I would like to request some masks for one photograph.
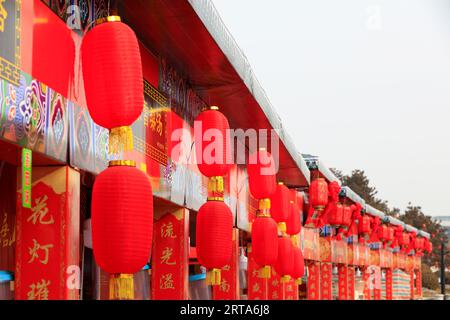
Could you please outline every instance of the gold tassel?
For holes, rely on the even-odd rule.
[[[109,285],[109,292],[110,300],[134,300],[134,281],[133,274],[117,274],[115,275],[111,275]]]
[[[219,269],[214,268],[214,269],[207,271],[206,276],[206,284],[209,285],[216,286],[221,284],[221,270]]]
[[[292,243],[296,248],[300,246],[299,245],[298,236],[297,235],[293,235],[292,237],[291,235],[291,239]]]
[[[269,210],[271,207],[271,203],[269,198],[264,198],[266,199],[260,199],[259,202],[259,209],[262,210]]]
[[[259,272],[259,278],[268,279],[271,277],[271,266],[265,266],[261,268]]]
[[[280,232],[284,235],[286,232],[286,224],[285,222],[282,222],[278,223],[278,228]]]
[[[123,151],[133,151],[133,135],[132,128],[128,126],[123,126],[110,129],[109,138],[109,154],[117,154]]]
[[[301,285],[302,284],[302,280],[303,279],[299,278],[295,280],[295,284],[297,285]]]
[[[288,283],[291,279],[292,278],[288,275],[284,275],[285,276],[282,276],[280,281],[282,282],[280,283]]]

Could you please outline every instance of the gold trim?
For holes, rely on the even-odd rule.
[[[207,201],[217,201],[224,202],[224,198],[222,197],[209,197],[208,196]]]
[[[99,25],[106,22],[121,22],[121,20],[120,16],[110,16],[106,17],[100,18],[96,20],[95,21],[95,26]]]
[[[217,106],[212,106],[211,105],[210,110],[219,111],[219,107]]]
[[[109,167],[122,166],[136,167],[136,162],[133,160],[111,160],[113,161],[109,161]]]

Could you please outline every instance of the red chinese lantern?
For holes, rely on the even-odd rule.
[[[425,245],[424,245],[425,243],[424,238],[420,237],[419,237],[415,239],[415,249],[419,250],[420,251],[424,249]]]
[[[285,283],[290,280],[290,276],[293,272],[294,266],[294,261],[293,246],[291,240],[288,238],[282,237],[278,239],[278,258],[275,267],[276,272],[281,276],[281,282]]]
[[[271,274],[270,271],[272,266],[274,266],[277,260],[278,254],[278,235],[277,224],[271,217],[259,216],[254,221],[252,225],[252,255],[256,263],[262,267],[260,274],[262,278],[270,278]]]
[[[146,174],[134,167],[134,163],[130,161],[112,161],[109,168],[100,173],[96,179],[94,184],[92,196],[92,238],[93,250],[96,262],[101,269],[112,275],[110,293],[111,299],[132,299],[134,294],[133,287],[133,274],[141,270],[149,261],[152,244],[153,216],[153,199],[150,180]]]
[[[341,203],[337,203],[334,208],[330,213],[328,217],[328,223],[335,226],[339,226],[343,224],[343,221],[344,207]]]
[[[364,237],[368,237],[371,231],[371,220],[369,216],[367,215],[363,215],[359,220],[358,230],[360,235],[361,235]]]
[[[297,203],[298,209],[301,215],[302,213],[303,215],[304,201],[304,196],[302,192],[297,192]]]
[[[310,196],[309,200],[311,204],[314,209],[319,211],[324,210],[328,202],[328,185],[325,179],[321,178],[314,179],[311,183],[309,190],[309,196]]]
[[[230,170],[232,161],[231,156],[231,147],[229,125],[227,118],[218,110],[218,107],[213,106],[210,110],[202,111],[195,120],[201,126],[201,130],[193,130],[196,132],[198,131],[201,135],[195,133],[195,145],[197,164],[200,172],[206,177],[225,176]]]
[[[277,184],[275,194],[270,198],[271,204],[271,215],[273,219],[277,222],[279,227],[282,232],[286,232],[286,222],[288,218],[289,214],[289,189],[281,182]]]
[[[296,202],[297,199],[296,194],[297,192],[294,190],[290,190],[290,197],[291,199],[289,205],[289,213],[288,218],[286,222],[286,233],[291,236],[295,236],[299,234],[301,230],[301,224],[300,213],[298,210],[298,206]]]
[[[394,238],[395,228],[393,227],[388,227],[388,231],[387,236],[388,234],[387,241],[390,242],[394,240]]]
[[[247,166],[248,175],[250,192],[254,198],[259,199],[264,199],[269,198],[275,194],[276,188],[276,174],[275,169],[274,160],[270,153],[263,149],[251,155],[249,159],[249,163]]]
[[[293,271],[291,275],[293,279],[295,279],[297,285],[301,285],[301,278],[303,277],[304,273],[304,258],[301,249],[302,248],[296,247],[293,248],[294,260],[294,264]]]
[[[385,225],[381,225],[378,230],[378,238],[382,241],[387,241],[389,237],[389,228]]]
[[[207,201],[199,210],[197,215],[196,230],[196,245],[197,255],[199,263],[208,269],[207,276],[207,284],[217,285],[221,283],[220,270],[225,265],[230,263],[232,255],[232,238],[233,220],[231,211],[227,205],[221,201]]]
[[[399,245],[403,247],[407,247],[408,246],[410,241],[410,237],[408,233],[404,232],[403,231],[402,235],[399,240]]]
[[[132,150],[132,132],[130,126],[142,113],[144,104],[143,77],[141,59],[137,37],[131,28],[120,21],[120,17],[114,16],[105,19],[106,22],[96,26],[85,35],[81,47],[81,52],[83,75],[87,105],[90,114],[95,123],[110,130],[110,152],[119,152],[118,146],[123,145],[125,150]]]
[[[372,220],[372,224],[371,228],[372,228],[371,234],[369,242],[371,243],[375,242],[379,242],[380,240],[378,237],[378,232],[381,222],[379,217],[374,217]]]
[[[343,216],[341,225],[346,228],[347,228],[351,225],[353,213],[356,208],[355,204],[350,206],[344,206],[343,211]]]
[[[347,237],[352,236],[354,236],[358,234],[358,225],[361,218],[362,217],[361,214],[362,207],[360,203],[356,203],[355,206],[355,207],[352,213],[352,220],[347,232]]]

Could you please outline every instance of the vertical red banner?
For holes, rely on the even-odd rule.
[[[332,264],[330,263],[321,263],[320,270],[320,300],[332,300]]]
[[[338,300],[347,300],[348,298],[348,270],[349,268],[345,265],[339,265],[338,268]]]
[[[292,279],[288,282],[283,284],[284,288],[283,287],[285,298],[285,300],[298,300],[298,285],[294,282],[296,281]]]
[[[386,268],[385,292],[386,300],[393,300],[393,270],[392,268],[388,268],[387,270]]]
[[[80,179],[79,173],[68,167],[37,167],[33,169],[32,204],[30,209],[22,207],[21,190],[17,191],[17,233],[16,256],[15,289],[15,300],[53,300],[78,299],[80,286],[79,247],[79,202]]]
[[[277,274],[274,268],[272,266],[271,271],[271,277],[268,282],[268,299],[271,300],[284,300],[285,298],[284,294],[285,292],[283,289],[283,285],[281,282],[281,276]]]
[[[415,275],[414,270],[410,270],[409,272],[410,276],[410,299],[413,300],[415,299]]]
[[[355,300],[355,267],[353,266],[348,266],[347,273],[348,291],[348,295],[347,293],[348,300]]]
[[[416,294],[418,298],[422,298],[423,293],[422,290],[422,274],[420,266],[418,270],[416,270]]]
[[[376,300],[381,300],[381,268],[377,265],[372,265],[371,267],[373,274],[373,299]],[[379,257],[379,255],[375,255],[375,257]]]
[[[188,255],[189,245],[188,241],[189,213],[188,209],[180,209],[172,213],[165,213],[154,225],[154,234],[152,256],[152,299],[157,300],[183,300],[188,299]]]
[[[0,270],[14,272],[15,266],[15,252],[16,230],[16,186],[17,176],[16,178],[17,171],[16,167],[5,162],[0,162],[0,243]]]
[[[310,300],[320,300],[320,263],[315,261],[309,261],[307,264],[308,271],[307,288],[307,299]]]
[[[267,293],[268,279],[264,279],[259,277],[260,267],[256,263],[252,257],[251,245],[248,248],[248,262],[247,273],[248,291],[247,295],[249,300],[268,300]]]
[[[239,229],[234,228],[233,231],[233,242],[232,261],[221,269],[221,282],[220,286],[213,286],[213,300],[239,300],[240,296],[239,295],[239,262],[238,258],[239,250]]]
[[[368,267],[364,267],[363,269],[362,267],[363,279],[364,286],[363,288],[363,292],[364,300],[371,300],[371,277],[370,272]]]

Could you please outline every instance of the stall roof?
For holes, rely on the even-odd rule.
[[[429,233],[425,232],[426,231],[419,230],[419,235],[426,238],[430,239],[431,238]]]
[[[351,189],[349,187],[345,186],[344,185],[341,189],[340,196],[342,197],[346,197],[353,201],[353,202],[361,204],[362,207],[365,208],[366,204],[364,200],[365,199],[363,199]]]
[[[291,187],[301,187],[309,185],[310,173],[304,160],[298,152],[292,140],[284,128],[282,122],[257,79],[248,61],[224,24],[210,0],[197,1],[193,0],[124,0],[119,2],[119,13],[125,22],[133,28],[144,45],[152,51],[160,54],[168,59],[179,70],[187,76],[193,88],[205,102],[219,106],[228,119],[232,128],[252,129],[275,129],[280,139],[280,167],[278,178]]]
[[[310,170],[317,170],[330,182],[335,181],[339,183],[341,186],[341,182],[333,173],[323,162],[324,161],[320,160],[318,156],[307,154],[300,155],[304,158],[309,169]]]
[[[366,212],[371,215],[374,216],[378,217],[382,220],[384,220],[387,216],[386,214],[379,210],[367,204],[366,205]]]

